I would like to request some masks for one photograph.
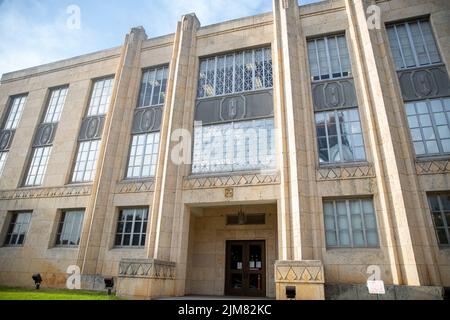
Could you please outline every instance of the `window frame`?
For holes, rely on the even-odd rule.
[[[170,71],[170,64],[160,64],[162,65],[153,66],[145,68],[141,70],[141,76],[140,83],[136,108],[138,110],[153,107],[162,106],[166,104],[167,98],[167,89],[169,81]],[[144,90],[145,79],[148,81],[148,78],[152,72],[155,72],[154,81],[156,81],[157,73],[162,69],[162,81],[166,80],[164,96],[162,100],[161,96],[163,89],[162,82],[159,88],[159,98],[157,104],[153,104],[154,90],[154,85],[151,89],[150,100],[150,104],[145,106],[146,94],[148,87],[147,85]],[[141,94],[143,98],[141,106],[141,104]],[[166,78],[164,77],[166,74]]]
[[[433,193],[427,194],[427,198],[428,206],[430,214],[430,218],[432,219],[433,227],[437,242],[438,246],[445,249],[450,249],[450,221],[447,220],[444,208],[442,203],[441,196],[450,196],[450,192],[440,192],[438,193]],[[434,214],[438,212],[433,211],[431,200],[432,197],[436,197],[439,208],[439,212],[443,221],[444,227],[437,227],[436,222],[434,218]],[[444,229],[446,234],[447,240],[446,244],[441,243],[438,233],[438,229]]]
[[[448,100],[450,106],[450,97],[443,97],[439,98],[426,99],[406,102],[405,101],[404,108],[406,121],[409,131],[410,142],[415,156],[418,160],[422,159],[442,157],[446,157],[450,156],[450,151],[445,152],[442,144],[442,140],[449,140],[449,138],[442,138],[438,128],[445,125],[437,125],[436,120],[434,116],[435,113],[441,113],[439,112],[433,112],[432,105],[432,101],[439,101],[442,106],[444,115],[450,132],[450,117],[448,114],[450,111],[446,111],[446,107],[444,101]],[[428,153],[427,141],[434,141],[425,139],[424,128],[432,128],[435,139],[439,152],[437,153]],[[417,113],[417,103],[424,103],[428,109],[426,114],[421,113]],[[431,126],[423,126],[419,117],[426,115],[430,117]],[[424,154],[418,154],[415,147],[415,143],[419,143],[423,143],[425,152]],[[411,128],[409,120],[410,117],[416,117],[418,122],[419,127]],[[422,140],[415,141],[414,139],[412,130],[420,130],[421,138]],[[409,105],[413,105],[415,113],[412,115],[408,115],[407,109]]]
[[[339,31],[341,32],[329,33],[327,34],[309,37],[306,40],[307,59],[311,81],[313,83],[332,81],[340,79],[348,79],[353,77],[352,66],[352,61],[350,53],[350,49],[349,44],[347,38],[347,31]],[[334,38],[336,42],[337,58],[339,62],[339,67],[341,76],[333,77],[333,74],[331,61],[330,50],[328,43],[330,38]],[[323,40],[325,44],[326,56],[328,67],[328,78],[324,78],[322,77],[320,60],[318,47],[316,42],[321,40]],[[315,55],[314,59],[316,59],[317,66],[320,79],[314,79],[315,76],[312,73],[312,67],[310,54],[309,49],[309,44],[314,42],[315,50]],[[348,58],[348,62],[349,70],[344,72],[341,52],[341,48],[339,47],[339,43],[338,39],[343,36]],[[345,75],[343,74],[348,73]]]
[[[362,126],[360,107],[349,107],[351,108],[330,109],[318,111],[314,111],[314,123],[316,143],[317,153],[318,156],[317,159],[319,167],[333,167],[357,164],[360,163],[367,163],[368,159],[368,153],[366,147],[366,140],[364,135],[363,124]],[[329,113],[334,113],[335,119],[339,120],[338,113],[344,111],[351,111],[353,110],[357,112],[359,121],[360,133],[353,134],[352,133],[347,136],[361,135],[362,145],[354,148],[361,148],[364,152],[364,159],[344,160],[344,154],[343,150],[344,145],[342,139],[343,134],[341,128],[342,125],[346,123],[346,122],[341,123],[338,121],[335,122],[336,132],[336,136],[338,143],[339,154],[341,159],[340,161],[330,161],[330,156],[331,154],[329,142],[329,135],[327,123],[326,119]],[[327,142],[327,150],[329,161],[327,162],[321,162],[320,148],[320,144],[319,139],[323,139],[325,138]],[[324,124],[325,126],[325,136],[318,136],[318,130],[317,115],[323,114],[325,118]],[[349,121],[350,124],[356,121]]]
[[[149,240],[148,230],[149,226],[149,222],[150,208],[143,206],[139,206],[135,207],[123,207],[118,209],[118,212],[115,226],[115,230],[113,240],[113,249],[125,249],[130,250],[137,249],[141,249],[145,248],[147,243]],[[133,219],[131,222],[131,232],[127,233],[125,232],[127,220],[123,220],[123,215],[125,211],[133,211]],[[139,233],[134,232],[136,220],[136,215],[138,210],[143,210],[145,215],[141,222],[141,229]],[[139,234],[139,245],[132,245],[133,241],[133,237]],[[124,245],[124,239],[126,235],[130,235],[129,245]],[[120,234],[121,238],[120,245],[117,243],[117,238]],[[122,232],[119,232],[119,226],[122,222],[123,226]],[[143,236],[145,239],[144,244],[141,244]],[[146,225],[146,229],[144,231],[144,224]]]
[[[431,20],[429,16],[423,16],[404,20],[390,22],[385,24],[386,33],[392,58],[396,71],[401,71],[415,69],[430,66],[438,66],[444,64],[443,58],[434,30]],[[423,43],[429,63],[421,65],[417,52],[411,31],[410,24],[414,23],[417,23],[420,33],[421,39]],[[415,65],[410,67],[407,66],[403,49],[398,32],[398,27],[402,25],[404,26],[407,34],[408,44],[411,49],[412,55]],[[431,59],[430,50],[426,42],[422,26],[420,24],[424,22],[428,22],[430,29],[430,34],[435,44],[440,61],[433,63]],[[403,67],[399,68],[398,67],[394,57],[393,47],[390,40],[389,33],[389,28],[393,28],[395,32],[396,44],[398,46]]]
[[[54,247],[59,248],[78,248],[80,243],[84,220],[85,214],[85,209],[63,209],[60,213],[55,235]],[[67,214],[72,214],[70,213],[80,214],[81,218],[80,225],[76,228],[78,228],[78,235],[79,239],[77,245],[65,244],[61,244],[61,238],[63,234],[64,228],[66,221]],[[72,223],[69,237],[72,237],[74,234],[74,228],[75,226],[73,222]]]
[[[7,228],[6,229],[5,237],[3,240],[3,247],[10,248],[17,248],[24,247],[27,239],[28,234],[30,229],[33,212],[31,211],[18,211],[14,212],[10,212],[10,216]],[[24,224],[26,227],[22,243],[18,244],[18,240],[20,239],[20,233],[15,234],[17,237],[15,242],[13,245],[11,242],[14,232],[13,232],[17,223],[17,219],[18,219],[20,215],[27,215],[28,217],[27,222],[21,222],[19,230],[21,232]]]
[[[92,183],[95,179],[96,171],[98,163],[100,152],[102,140],[100,139],[92,139],[94,140],[79,141],[78,144],[77,151],[75,155],[75,160],[73,164],[73,167],[71,177],[71,184],[85,184]],[[98,147],[95,152],[96,152],[96,155],[94,163],[91,174],[92,178],[89,180],[83,179],[79,181],[75,179],[75,175],[79,156],[81,156],[80,153],[81,147],[83,144],[87,144],[88,142],[89,146],[89,152],[88,152],[86,160],[80,160],[80,162],[82,161],[86,163],[84,166],[83,173],[83,177],[85,177],[87,172],[86,169],[88,161],[89,154],[91,150],[90,150],[93,143],[98,143]]]
[[[24,180],[23,185],[25,188],[29,188],[33,187],[42,186],[45,178],[45,176],[50,158],[52,150],[52,146],[43,146],[41,147],[36,147],[32,149],[32,153],[27,170],[27,173]],[[36,167],[36,173],[32,174],[33,167]],[[38,166],[33,166],[36,160],[38,160]],[[39,151],[43,150],[39,156],[39,161],[37,157]],[[33,183],[28,183],[29,179],[32,179]],[[40,169],[42,169],[42,174],[38,174]],[[44,155],[46,151],[47,151],[47,155]]]
[[[132,181],[135,180],[144,180],[153,179],[156,175],[159,157],[159,153],[161,141],[161,136],[160,131],[155,131],[153,132],[134,134],[131,135],[131,140],[128,153],[126,169],[124,175],[124,180]],[[133,143],[134,139],[140,136],[145,136],[144,153],[142,157],[142,160],[139,167],[140,173],[139,177],[133,177],[128,175],[130,167],[132,156],[131,152],[133,148]],[[158,136],[157,143],[157,151],[155,155],[153,152],[150,155],[150,157],[156,156],[155,163],[150,163],[150,171],[152,166],[155,166],[155,173],[151,176],[151,171],[149,176],[143,176],[144,164],[146,157],[146,152],[148,147],[147,143],[149,135],[153,135]],[[154,148],[156,137],[154,137],[152,148]],[[136,155],[133,156],[136,157]]]
[[[345,249],[379,249],[381,244],[380,243],[381,238],[377,213],[375,206],[375,202],[373,197],[363,196],[356,196],[358,197],[328,198],[323,198],[322,205],[323,215],[322,213],[324,232],[324,237],[326,250]],[[363,231],[364,245],[355,245],[353,237],[353,232],[354,230],[352,222],[352,214],[350,206],[350,202],[354,201],[358,201],[360,209],[360,213],[362,229],[357,231]],[[348,232],[350,245],[346,246],[340,244],[340,231],[338,219],[340,216],[337,211],[337,202],[345,202],[347,223],[348,223]],[[364,212],[363,201],[370,201],[372,206],[375,225],[375,229],[373,228],[367,229],[366,224],[365,215],[368,215]],[[333,209],[334,229],[332,230],[328,229],[325,221],[327,214],[324,206],[328,203],[332,203]],[[377,239],[377,245],[369,245],[367,233],[371,231],[376,233]],[[336,238],[336,245],[328,245],[327,232],[334,230]]]

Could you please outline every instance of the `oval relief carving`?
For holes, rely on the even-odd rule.
[[[152,130],[154,127],[156,115],[156,110],[153,108],[145,110],[141,115],[140,128],[144,132]]]
[[[9,145],[11,134],[11,132],[9,131],[3,131],[0,135],[0,150],[5,150]]]
[[[88,121],[86,131],[86,136],[88,139],[92,139],[96,137],[97,135],[100,122],[100,119],[97,117],[93,118],[90,118]]]
[[[42,145],[46,145],[50,143],[51,143],[52,138],[53,134],[53,125],[50,124],[45,126],[41,129],[40,144]]]

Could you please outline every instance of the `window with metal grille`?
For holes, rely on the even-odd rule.
[[[315,81],[330,79],[334,79],[343,77],[347,77],[351,75],[351,68],[348,48],[347,45],[345,35],[338,35],[336,36],[330,36],[314,39],[308,41],[308,52],[310,69],[312,80]]]
[[[55,243],[56,246],[77,246],[79,245],[84,215],[84,211],[66,211],[62,212]]]
[[[147,232],[148,214],[148,208],[133,208],[131,209],[124,209],[120,211],[116,233],[115,246],[120,247],[141,247],[145,246]]]
[[[13,213],[6,237],[5,242],[5,246],[21,246],[25,243],[25,238],[27,234],[32,214],[31,212],[25,212],[23,213]]]
[[[392,54],[397,70],[430,65],[437,64],[442,62],[432,30],[430,22],[426,19],[421,19],[419,20],[394,24],[387,26],[387,31]]]
[[[272,59],[271,48],[263,48],[259,49],[248,50],[200,60],[200,68],[198,90],[197,98],[211,97],[243,92],[273,87],[273,82]]]
[[[352,199],[348,200],[338,200],[324,201],[324,215],[326,238],[327,247],[379,247],[379,242],[376,218],[372,199]]]
[[[436,235],[440,245],[446,246],[450,246],[450,193],[443,193],[441,194],[429,195],[428,199],[436,233]]]

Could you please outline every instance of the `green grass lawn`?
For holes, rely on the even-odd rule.
[[[106,292],[104,293],[85,291],[74,290],[52,289],[41,288],[40,290],[29,289],[19,288],[10,288],[0,287],[0,300],[120,300],[115,295],[108,296]]]

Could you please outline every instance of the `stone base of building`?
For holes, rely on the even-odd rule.
[[[321,261],[277,261],[275,265],[276,296],[277,300],[325,300],[324,279],[324,270]]]
[[[444,296],[444,288],[435,286],[409,286],[387,285],[385,286],[386,294],[377,296],[369,294],[366,284],[359,284],[355,285],[347,284],[325,284],[325,296],[327,300],[406,300],[443,300]]]
[[[125,298],[134,299],[146,300],[167,297],[171,297],[175,296],[175,263],[156,260],[152,259],[146,260],[121,260],[119,268],[119,278],[117,279],[116,292],[117,296]]]

